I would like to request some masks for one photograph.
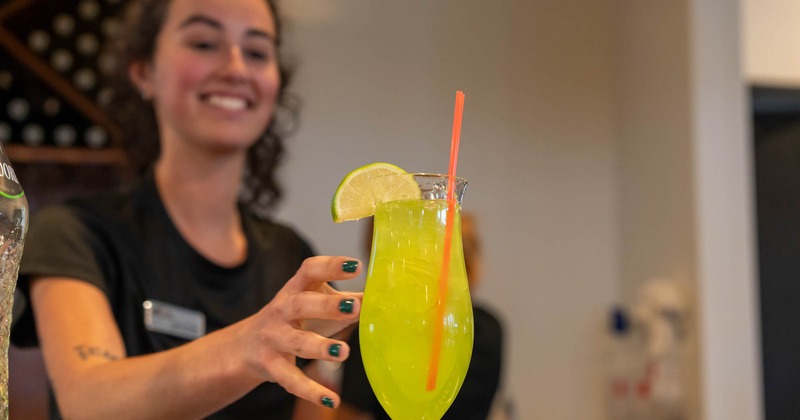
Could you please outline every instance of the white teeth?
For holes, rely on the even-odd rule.
[[[208,102],[211,104],[227,110],[241,110],[246,108],[247,103],[244,99],[232,97],[216,96],[211,95],[208,99]]]

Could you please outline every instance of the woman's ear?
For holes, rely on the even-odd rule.
[[[151,79],[151,69],[149,63],[142,61],[135,61],[130,64],[128,73],[131,81],[137,88],[143,100],[148,101],[152,99],[153,95],[153,89]]]

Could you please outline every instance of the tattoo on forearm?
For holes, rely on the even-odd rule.
[[[112,354],[110,351],[102,349],[96,346],[79,345],[74,347],[74,349],[78,354],[81,359],[85,361],[93,357],[98,357],[103,358],[109,360],[115,360],[119,359],[119,356]]]

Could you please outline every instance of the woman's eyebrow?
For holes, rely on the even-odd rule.
[[[206,15],[199,14],[195,14],[188,17],[181,23],[180,28],[184,28],[194,24],[200,24],[209,26],[215,29],[222,30],[224,29],[224,25],[219,21]],[[251,28],[246,31],[246,35],[262,38],[273,42],[275,38],[271,33],[261,29]]]
[[[273,35],[266,31],[259,29],[249,29],[246,33],[247,36],[252,36],[260,38],[263,38],[269,41],[274,41],[275,37]]]
[[[222,23],[208,16],[197,14],[195,14],[188,17],[183,21],[179,27],[182,28],[195,24],[202,24],[210,26],[217,29],[223,29]]]

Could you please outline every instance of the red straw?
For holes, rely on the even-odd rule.
[[[452,235],[455,212],[455,186],[461,126],[465,96],[462,91],[456,91],[456,97],[448,176],[447,198],[448,208],[446,220],[444,245],[442,265],[440,275],[436,317],[434,321],[434,334],[426,388],[429,392],[435,389],[439,369],[446,302],[448,292],[450,256],[452,244]]]

